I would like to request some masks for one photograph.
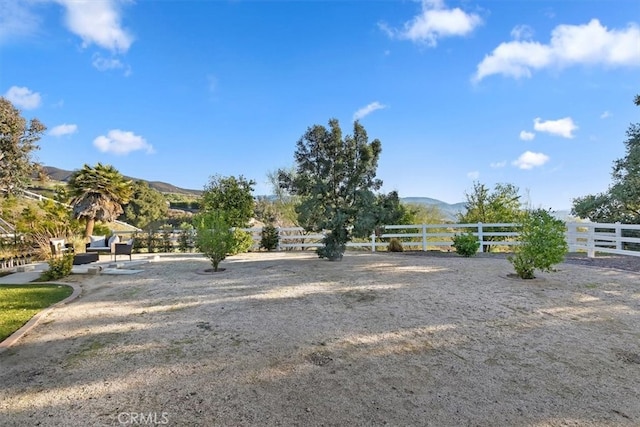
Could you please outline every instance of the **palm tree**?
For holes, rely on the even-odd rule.
[[[109,222],[115,220],[123,211],[122,205],[127,203],[132,195],[132,182],[126,179],[112,166],[99,163],[94,167],[85,164],[82,169],[74,171],[68,182],[72,198],[71,202],[74,218],[86,220],[85,237],[91,236],[96,220]]]

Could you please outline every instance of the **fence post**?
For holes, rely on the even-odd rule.
[[[595,256],[595,243],[594,239],[595,235],[595,226],[592,225],[594,224],[589,224],[588,227],[587,248],[587,254],[588,258],[594,258]]]
[[[480,242],[480,248],[483,253],[485,250],[484,239],[483,235],[482,222],[478,222],[477,227],[478,227],[477,230],[478,241]]]
[[[577,226],[573,223],[566,222],[567,230],[565,235],[565,239],[567,243],[569,253],[570,252],[575,252],[577,244]]]
[[[616,223],[615,221],[615,229],[616,245],[616,249],[618,250],[622,250],[622,241],[621,224],[618,220]]]
[[[427,251],[427,239],[426,224],[422,224],[422,241],[423,251]]]
[[[371,251],[374,252],[376,251],[376,235],[375,230],[374,231],[371,235]]]
[[[275,250],[280,251],[281,249],[281,227],[277,227],[278,238],[277,243],[277,249]]]

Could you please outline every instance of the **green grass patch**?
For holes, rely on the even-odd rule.
[[[58,302],[71,295],[73,291],[73,287],[62,285],[40,284],[31,284],[29,285],[0,285],[0,341],[5,339],[21,327],[36,314],[42,310]]]

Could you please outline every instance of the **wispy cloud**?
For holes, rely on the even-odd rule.
[[[612,115],[613,114],[608,111],[604,111],[600,116],[601,119],[605,119],[611,117]]]
[[[483,22],[479,15],[468,13],[459,8],[447,8],[443,0],[422,0],[421,5],[421,12],[411,20],[405,23],[401,29],[395,29],[390,27],[385,23],[379,23],[379,28],[383,30],[389,37],[394,38],[409,40],[413,42],[433,47],[437,45],[438,40],[445,37],[464,36],[469,34]]]
[[[609,29],[601,24],[599,20],[593,19],[588,24],[580,25],[559,25],[553,29],[550,42],[545,44],[539,42],[516,40],[502,43],[497,47],[478,64],[473,80],[477,82],[491,75],[498,74],[514,78],[531,77],[533,71],[551,67],[560,68],[576,65],[602,65],[607,67],[640,66],[640,51],[638,47],[640,38],[640,27],[633,23],[622,29]]]
[[[107,136],[98,136],[93,142],[94,146],[102,152],[111,153],[118,155],[125,155],[134,151],[144,150],[149,154],[154,153],[154,149],[143,137],[136,135],[132,132],[115,129],[108,132]]]
[[[505,161],[501,161],[499,162],[494,162],[490,163],[490,167],[493,168],[497,169],[498,168],[502,168],[506,166],[507,162]]]
[[[512,162],[513,165],[521,169],[526,170],[541,166],[548,162],[550,158],[546,154],[527,151],[522,154],[517,159]]]
[[[37,32],[41,21],[24,2],[16,1],[3,1],[0,10],[0,44],[3,44],[9,40],[15,38],[29,36]]]
[[[511,35],[514,40],[528,40],[532,38],[534,34],[534,29],[527,25],[518,25],[511,30]]]
[[[73,134],[77,132],[78,128],[76,124],[64,124],[56,126],[49,131],[49,135],[56,137],[60,137],[65,135],[69,135]]]
[[[539,132],[544,132],[559,136],[566,138],[574,138],[573,132],[579,128],[573,121],[571,117],[566,117],[566,118],[555,120],[551,120],[543,121],[539,118],[534,118],[534,129]]]
[[[12,86],[5,94],[4,97],[14,104],[16,107],[28,110],[34,109],[38,108],[41,104],[41,95],[25,87]]]
[[[215,75],[211,74],[207,75],[207,87],[210,93],[211,91],[212,93],[216,91],[218,87],[218,79]]]
[[[521,140],[526,141],[530,141],[534,139],[535,137],[535,133],[523,130],[523,131],[520,132],[519,137]]]
[[[119,59],[114,57],[106,58],[99,54],[94,54],[92,64],[96,69],[100,71],[119,70],[123,70],[125,76],[129,76],[131,73],[131,67],[125,64]]]
[[[353,116],[353,120],[359,120],[370,114],[375,111],[378,110],[386,108],[386,106],[382,104],[377,101],[375,101],[362,108],[361,108],[355,112]]]
[[[134,39],[130,32],[123,28],[121,24],[121,4],[129,2],[125,0],[111,0],[89,1],[67,0],[52,0],[64,7],[66,11],[65,22],[68,29],[82,39],[84,47],[94,44],[115,53],[123,53],[128,51]]]
[[[478,171],[471,171],[467,173],[467,177],[472,180],[477,180],[480,176],[480,172]]]

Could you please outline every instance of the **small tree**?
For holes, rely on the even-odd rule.
[[[535,279],[534,271],[537,269],[541,271],[551,271],[552,266],[563,261],[564,257],[568,250],[565,234],[566,227],[564,222],[555,218],[547,211],[543,209],[538,209],[526,213],[522,225],[519,239],[520,243],[516,250],[516,254],[509,259],[517,273],[523,279]]]
[[[496,184],[492,193],[485,185],[478,182],[474,182],[473,192],[464,194],[467,199],[465,207],[466,212],[457,216],[460,223],[476,223],[481,222],[485,224],[492,223],[508,223],[520,221],[522,213],[519,191],[517,187],[511,184]],[[489,236],[485,236],[485,240],[489,240],[494,241],[504,239],[504,237]],[[499,227],[493,227],[492,231],[501,232],[509,231],[509,228]],[[482,249],[484,253],[491,251],[491,245],[486,245]]]
[[[210,259],[214,271],[218,272],[219,263],[224,260],[233,247],[234,241],[233,233],[223,215],[215,212],[208,212],[199,215],[196,219],[197,228],[196,243],[197,247],[206,257]]]
[[[222,177],[217,175],[211,177],[202,194],[201,205],[203,211],[212,211],[223,212],[229,226],[243,228],[247,227],[249,222],[254,214],[254,200],[252,195],[253,187],[256,183],[252,180],[246,180],[242,175],[237,178],[233,176],[227,177]]]
[[[271,251],[277,249],[279,242],[279,237],[277,228],[272,225],[267,225],[262,228],[261,235],[260,248],[264,248],[268,251]]]

